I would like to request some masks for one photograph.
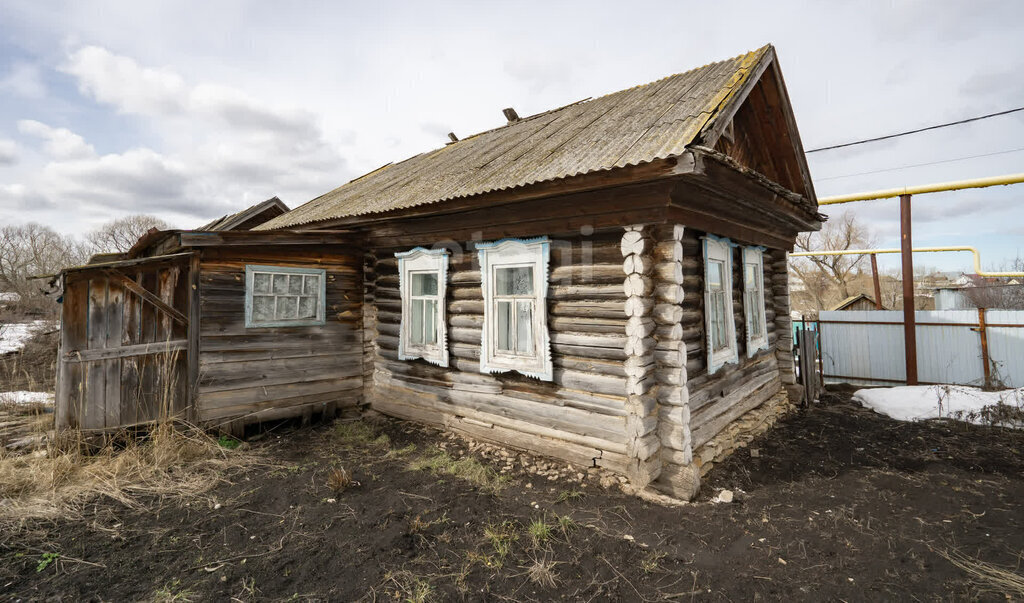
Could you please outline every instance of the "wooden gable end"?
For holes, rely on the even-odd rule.
[[[756,171],[773,181],[809,199],[816,199],[799,135],[783,79],[776,59],[772,56],[765,68],[756,79],[750,82],[731,116],[714,129],[718,140],[706,141],[716,150],[729,156],[743,166]]]

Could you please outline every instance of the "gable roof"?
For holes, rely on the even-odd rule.
[[[706,143],[705,137],[717,138],[722,129],[715,118],[731,119],[739,102],[745,97],[752,74],[758,77],[775,57],[774,47],[767,45],[755,51],[591,100],[587,100],[518,120],[397,163],[385,165],[260,226],[258,230],[289,227],[321,221],[398,210],[591,173],[638,165],[683,154],[689,145]],[[802,150],[798,150],[799,161],[804,162]]]
[[[201,231],[216,231],[249,230],[289,211],[289,209],[277,196],[256,204],[236,213],[224,216],[198,228]]]
[[[873,306],[875,305],[875,301],[873,297],[863,293],[857,295],[851,296],[843,300],[830,309],[832,311],[838,311],[843,310],[862,300],[869,302]]]

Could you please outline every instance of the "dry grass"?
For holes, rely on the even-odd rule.
[[[457,459],[445,451],[438,449],[434,450],[410,463],[413,470],[427,470],[437,473],[444,473],[467,481],[486,492],[495,494],[501,491],[508,483],[508,477],[500,474],[490,467],[482,463],[474,457],[468,456]]]
[[[0,456],[0,507],[5,508],[0,523],[16,524],[30,518],[50,518],[74,516],[83,503],[96,496],[105,496],[131,507],[141,507],[138,496],[196,496],[224,481],[226,470],[242,466],[258,458],[251,452],[240,450],[228,451],[219,446],[214,438],[195,428],[177,428],[169,422],[159,424],[142,442],[131,435],[121,438],[110,438],[99,451],[89,454],[82,451],[81,442],[56,446],[27,455]],[[123,442],[123,446],[115,446],[114,442]]]
[[[1010,570],[966,556],[958,551],[951,551],[947,552],[939,550],[938,554],[968,574],[973,582],[979,589],[989,592],[995,592],[1005,596],[1009,600],[1019,600],[1024,599],[1024,576]]]
[[[338,494],[340,494],[349,486],[353,483],[353,479],[347,470],[343,467],[339,467],[329,471],[327,479],[327,486],[333,491]]]

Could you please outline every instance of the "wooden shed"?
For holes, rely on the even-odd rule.
[[[381,412],[445,427],[472,437],[626,475],[637,489],[652,486],[681,498],[695,495],[701,474],[799,394],[794,378],[786,258],[799,232],[818,229],[822,221],[774,48],[769,47],[623,91],[524,118],[506,108],[506,124],[364,175],[248,232],[207,240],[194,233],[175,233],[169,243],[147,242],[148,262],[185,262],[178,271],[194,284],[172,294],[154,285],[145,287],[188,318],[188,325],[169,335],[184,350],[192,401],[179,403],[200,420],[245,419],[315,404],[369,405]],[[335,281],[326,298],[328,321],[318,327],[251,326],[243,319],[260,287],[248,274],[255,268],[274,272],[275,267],[324,268]],[[79,327],[66,327],[63,359],[85,349],[92,360],[65,360],[61,370],[89,374],[110,371],[100,337]],[[125,312],[123,297],[88,278],[88,285],[112,317]],[[104,396],[90,382],[76,402],[105,417]],[[85,317],[80,295],[64,313],[70,325]]]
[[[149,234],[132,250],[128,259],[73,268],[64,272],[56,413],[57,427],[105,430],[151,422],[162,417],[175,417],[241,434],[248,423],[288,417],[302,417],[358,407],[362,399],[362,250],[341,233],[163,231]],[[288,317],[260,316],[253,298],[290,307],[293,299],[295,309]],[[265,284],[255,290],[251,285],[255,280]]]

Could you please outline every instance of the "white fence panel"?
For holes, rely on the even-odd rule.
[[[1024,327],[1002,326],[997,325],[1024,325],[1024,311],[1004,310],[988,310],[986,314],[987,333],[990,361],[993,365],[992,378],[997,383],[1001,383],[1009,387],[1024,387]]]
[[[848,382],[858,384],[890,385],[906,382],[902,311],[831,311],[820,313],[822,367],[826,382]],[[983,385],[984,374],[977,310],[915,311],[917,326],[918,376],[920,383],[951,383],[969,385]],[[995,381],[1012,387],[1024,387],[1024,311],[993,311],[986,312],[987,336],[992,376]]]
[[[977,310],[948,310],[944,311],[915,311],[917,340],[918,378],[921,383],[946,383],[981,386],[984,382],[984,371],[981,350],[980,333],[974,330],[979,324]]]
[[[822,366],[826,382],[847,382],[861,384],[888,385],[905,381],[902,311],[863,311],[824,311],[819,313],[819,330],[821,334]]]

